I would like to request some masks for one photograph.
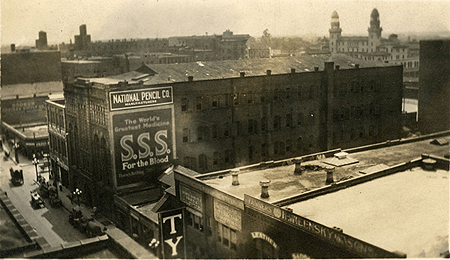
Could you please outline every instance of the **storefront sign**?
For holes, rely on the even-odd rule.
[[[252,232],[251,235],[253,239],[261,239],[266,241],[273,246],[275,250],[278,250],[278,246],[270,237],[265,234],[261,232]]]
[[[174,258],[183,259],[185,258],[185,244],[183,218],[183,209],[177,209],[172,211],[163,212],[158,215],[160,219],[162,236],[161,235],[163,259],[170,259]]]
[[[201,193],[193,190],[183,185],[180,185],[180,200],[186,204],[187,206],[200,212],[202,212],[203,207],[202,206],[202,197]]]
[[[227,205],[223,203],[216,199],[214,201],[214,218],[219,222],[229,227],[238,231],[241,231],[242,227],[242,220],[241,222],[242,216],[241,218],[242,213],[241,211],[233,207]]]
[[[245,195],[244,200],[245,206],[269,216],[296,228],[314,235],[329,242],[330,243],[342,248],[355,252],[362,256],[372,258],[384,258],[401,257],[401,256],[390,252],[350,236],[336,230],[297,215],[274,205],[268,203],[247,195]]]
[[[133,108],[153,106],[157,105],[168,104],[173,102],[172,93],[172,87],[164,87],[160,88],[148,88],[136,90],[130,90],[122,91],[110,92],[110,107],[111,111],[118,110]]]
[[[114,143],[115,175],[116,173],[117,186],[122,186],[144,181],[152,181],[161,173],[163,169],[169,166],[172,162],[174,157],[172,108],[161,108],[159,109],[153,109],[134,111],[127,113],[114,114],[112,117]]]

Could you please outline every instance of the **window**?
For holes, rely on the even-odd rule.
[[[314,125],[315,123],[315,116],[314,112],[310,112],[309,117],[309,123],[310,125]]]
[[[297,118],[297,123],[300,127],[303,123],[303,113],[298,113]]]
[[[236,136],[238,136],[242,135],[242,125],[240,121],[236,121],[235,124]]]
[[[276,130],[280,130],[281,128],[281,117],[279,116],[275,116],[273,120],[273,129]]]
[[[268,146],[268,145],[264,143],[263,145],[262,143],[261,150],[261,154],[263,158],[263,159],[267,159],[268,155],[269,155]]]
[[[248,122],[248,134],[256,134],[257,132],[257,121],[253,119],[249,119]]]
[[[200,154],[198,157],[198,161],[199,169],[202,170],[206,170],[207,168],[207,158],[205,154]]]
[[[225,150],[224,162],[226,163],[230,163],[231,161],[231,152],[228,148],[227,150]]]
[[[274,154],[279,155],[284,155],[285,153],[285,146],[284,142],[275,142],[274,145]]]
[[[181,111],[186,112],[184,111],[188,111],[189,107],[189,102],[187,98],[182,98],[181,101]]]
[[[202,217],[197,215],[198,214],[193,214],[193,213],[187,210],[186,211],[186,222],[187,226],[193,227],[193,228],[202,232],[204,231],[203,226],[203,219]]]
[[[292,127],[292,114],[287,114],[286,117],[286,127]]]
[[[264,132],[268,130],[268,122],[266,117],[262,117],[264,118],[261,118],[261,131]]]
[[[212,126],[212,138],[214,139],[218,138],[218,129],[216,124],[215,124],[213,125]]]
[[[250,146],[248,148],[248,159],[250,162],[253,161],[253,148],[254,147]]]
[[[183,131],[183,143],[185,143],[189,142],[189,130],[188,128],[184,128]]]
[[[196,109],[198,110],[202,110],[202,97],[197,97],[196,100]]]
[[[286,151],[288,154],[292,149],[292,142],[289,138],[286,142],[286,147],[285,145]]]
[[[199,141],[203,141],[208,140],[209,136],[209,131],[208,127],[204,126],[199,126],[197,129],[197,140]]]
[[[297,138],[297,149],[298,151],[302,150],[303,146],[303,138],[300,136],[301,137]]]
[[[230,132],[229,127],[229,123],[225,123],[224,130],[224,135],[225,137],[229,137],[230,133],[229,130]]]
[[[213,96],[212,104],[212,108],[218,108],[219,106],[219,97],[217,96]]]
[[[213,165],[218,165],[219,161],[219,154],[218,152],[214,152],[213,155]]]
[[[228,248],[229,248],[234,251],[236,250],[237,246],[237,240],[236,231],[220,223],[217,223],[218,227],[217,226],[218,236],[218,241],[223,245]]]

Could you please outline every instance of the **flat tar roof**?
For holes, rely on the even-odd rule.
[[[398,251],[407,254],[407,257],[440,257],[440,253],[447,251],[449,247],[448,241],[449,231],[449,172],[444,170],[426,171],[419,167],[400,172],[360,184],[304,201],[288,205],[294,213],[330,227],[337,227],[342,229],[344,233],[355,237],[390,251]]]
[[[241,170],[238,177],[239,181],[239,186],[232,186],[232,176],[227,172],[220,172],[201,175],[196,176],[196,178],[213,187],[243,199],[245,194],[252,196],[259,197],[261,191],[260,180],[270,180],[269,191],[270,198],[262,199],[268,202],[273,202],[311,190],[325,186],[327,174],[324,167],[331,166],[325,163],[329,158],[304,162],[301,165],[312,165],[319,166],[314,170],[308,170],[301,175],[294,175],[295,164],[274,167],[265,169],[252,168],[255,170]],[[353,153],[349,152],[348,157],[358,160],[359,162],[335,168],[334,181],[365,175],[359,172],[381,164],[392,166],[402,163],[421,157],[421,154],[431,154],[442,157],[449,152],[449,145],[442,146],[430,144],[434,138],[408,143],[370,150]]]

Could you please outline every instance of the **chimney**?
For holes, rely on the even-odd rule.
[[[267,76],[270,76],[271,74],[271,70],[267,70],[266,72]]]
[[[359,69],[360,65],[359,64],[355,64],[355,69]]]
[[[188,82],[193,82],[193,76],[188,76]]]
[[[303,173],[303,169],[301,165],[302,159],[293,159],[294,164],[295,162],[295,167],[294,174],[297,175],[301,175]]]
[[[319,67],[317,66],[315,66],[314,69],[314,71],[317,71],[315,72],[319,71]]]
[[[232,185],[234,186],[238,186],[239,184],[238,176],[239,174],[239,169],[234,169],[231,171],[232,175]]]
[[[270,180],[262,180],[260,181],[261,191],[261,198],[269,198],[269,192],[268,187],[269,189]]]
[[[240,72],[240,76],[241,78],[245,77],[245,72]]]
[[[11,52],[15,52],[16,50],[15,44],[11,44],[10,49],[11,47]]]
[[[335,69],[338,70],[339,70],[340,66],[339,65],[335,65]]]
[[[296,68],[291,68],[291,73],[294,74],[296,70],[294,69]]]
[[[328,185],[334,182],[333,174],[335,170],[335,167],[329,166],[325,168],[327,174],[326,181],[326,185]]]

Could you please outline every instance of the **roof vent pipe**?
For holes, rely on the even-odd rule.
[[[271,70],[267,70],[266,73],[269,77],[271,74]]]
[[[335,167],[326,167],[326,169],[325,169],[327,174],[326,181],[326,185],[328,185],[334,182],[333,174],[335,170]]]
[[[193,76],[188,76],[188,82],[193,82]]]
[[[303,169],[301,165],[302,159],[293,159],[294,164],[295,162],[295,167],[294,174],[296,175],[300,175],[302,174],[304,169]]]
[[[339,70],[340,66],[339,65],[335,65],[335,69],[338,70]]]
[[[268,190],[269,188],[270,180],[262,180],[260,181],[261,191],[261,198],[269,198],[269,190]]]
[[[239,181],[238,177],[239,173],[239,169],[235,169],[231,171],[232,175],[232,184],[233,186],[237,186],[239,185]]]
[[[240,72],[240,76],[241,78],[245,77],[245,72]]]
[[[430,171],[434,171],[435,170],[436,162],[437,164],[436,160],[429,158],[425,159],[422,160],[424,170]]]
[[[294,69],[296,68],[291,68],[291,73],[294,74],[296,70]]]
[[[359,69],[360,65],[359,64],[355,64],[355,69]]]
[[[319,67],[317,66],[315,66],[314,69],[314,71],[317,71],[315,72],[319,71]]]

